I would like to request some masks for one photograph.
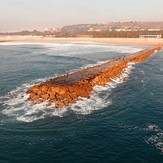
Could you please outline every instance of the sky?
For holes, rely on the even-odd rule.
[[[10,31],[23,30],[27,29],[30,30],[35,29],[42,30],[47,27],[62,27],[66,25],[78,24],[97,23],[106,23],[112,21],[163,21],[163,0],[0,0],[0,31]]]

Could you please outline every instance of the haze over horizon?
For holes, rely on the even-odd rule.
[[[152,0],[120,0],[122,1],[116,0],[103,0],[102,2],[99,0],[89,0],[85,1],[81,0],[66,0],[68,1],[62,0],[27,0],[29,1],[21,0],[1,0],[0,5],[0,23],[1,21],[0,31],[10,31],[30,29],[36,29],[41,30],[47,27],[61,27],[67,25],[77,24],[102,23],[113,21],[160,21],[162,20],[163,10],[162,11],[163,1],[161,0],[154,1]]]

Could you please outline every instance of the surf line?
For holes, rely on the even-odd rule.
[[[158,46],[155,47],[150,48],[134,53],[125,55],[121,57],[113,59],[102,64],[91,67],[86,68],[70,74],[66,73],[65,75],[56,77],[41,83],[33,86],[26,91],[26,93],[30,95],[29,96],[28,100],[31,101],[32,105],[33,105],[45,102],[47,107],[53,105],[57,108],[63,108],[63,107],[72,103],[75,103],[79,97],[82,97],[89,98],[93,91],[93,87],[97,85],[104,85],[108,82],[109,82],[113,80],[122,74],[124,69],[128,67],[128,64],[133,63],[137,63],[142,62],[146,59],[152,54],[156,51],[158,51],[162,48]],[[127,80],[125,77],[123,80]]]

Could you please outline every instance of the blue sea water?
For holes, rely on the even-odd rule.
[[[163,163],[163,63],[163,52],[162,50],[149,57],[145,62],[137,64],[131,64],[124,71],[123,76],[129,77],[127,81],[123,82],[120,77],[109,83],[105,86],[99,86],[94,88],[94,92],[90,99],[79,99],[77,103],[69,106],[63,109],[57,109],[53,107],[46,108],[44,103],[35,106],[31,106],[27,99],[27,95],[24,94],[25,90],[34,84],[41,82],[52,77],[56,74],[61,75],[67,71],[72,72],[88,66],[94,65],[124,54],[136,52],[147,47],[123,45],[116,45],[90,42],[84,43],[39,43],[17,42],[12,42],[8,43],[0,43],[0,163],[6,163],[10,162],[14,163],[31,162],[29,163],[46,162],[68,162],[72,163],[81,162],[94,162],[141,163]]]

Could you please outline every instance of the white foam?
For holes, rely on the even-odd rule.
[[[1,41],[0,46],[17,46],[30,45],[34,45],[41,46],[45,48],[50,51],[44,54],[51,56],[71,56],[82,55],[90,53],[104,52],[108,52],[127,53],[134,53],[139,51],[142,50],[140,47],[126,46],[121,45],[117,46],[118,45],[112,45],[104,43],[94,43],[88,42],[90,43],[59,43],[53,42],[55,43],[46,42],[48,43],[40,42],[2,42]]]
[[[99,110],[107,106],[111,105],[111,99],[110,101],[109,96],[111,93],[111,87],[108,85],[104,86],[95,86],[93,90],[93,94],[89,97],[91,98],[79,98],[79,99],[76,103],[71,105],[71,110],[75,111],[75,113],[80,114],[90,114],[92,111]]]
[[[15,46],[28,45],[42,45],[42,43],[36,42],[0,42],[0,45],[7,46]]]
[[[78,114],[89,114],[93,111],[103,109],[103,108],[108,106],[112,104],[112,100],[108,98],[111,93],[113,88],[116,88],[118,84],[120,84],[124,82],[124,78],[128,78],[130,73],[131,73],[131,69],[135,68],[131,65],[134,65],[134,63],[129,63],[127,68],[124,69],[122,74],[118,77],[111,80],[113,80],[112,82],[108,82],[106,85],[102,86],[95,86],[93,89],[93,94],[89,97],[91,98],[80,98],[76,103],[71,105],[71,110],[75,111]]]
[[[103,52],[109,52],[126,53],[134,53],[139,51],[143,49],[139,48],[126,46],[120,46],[104,44],[100,44],[92,43],[94,44],[88,43],[83,43],[79,44],[75,43],[66,43],[62,44],[56,43],[45,43],[41,45],[51,50],[53,52],[51,53],[47,53],[46,55],[54,56],[58,55],[59,56],[72,56],[74,57],[82,55],[83,57],[86,54],[92,53]]]
[[[159,129],[159,126],[155,124],[153,124],[149,125],[146,129],[145,127],[145,130],[148,131],[152,132],[152,136],[149,137],[146,142],[149,144],[151,144],[156,147],[156,148],[162,152],[163,152],[163,131],[160,127]]]
[[[18,87],[15,89],[9,92],[6,96],[0,97],[1,102],[5,108],[2,112],[4,114],[16,120],[26,122],[32,122],[36,120],[43,119],[47,117],[54,117],[56,116],[61,117],[68,114],[70,110],[74,112],[76,114],[89,114],[95,110],[99,110],[103,108],[112,104],[112,100],[108,97],[111,93],[113,88],[116,88],[118,84],[125,82],[123,79],[128,78],[130,73],[133,68],[133,63],[129,63],[127,68],[124,69],[122,74],[118,77],[113,79],[113,81],[108,83],[104,86],[95,86],[93,89],[93,94],[88,99],[86,98],[79,98],[75,104],[72,104],[67,107],[60,109],[53,107],[55,106],[54,104],[48,107],[46,107],[46,101],[43,103],[32,106],[30,101],[28,101],[28,96],[25,92],[28,88],[37,83],[40,82],[47,80],[48,79],[40,79],[33,81],[32,82],[28,84],[24,84],[20,87]]]

